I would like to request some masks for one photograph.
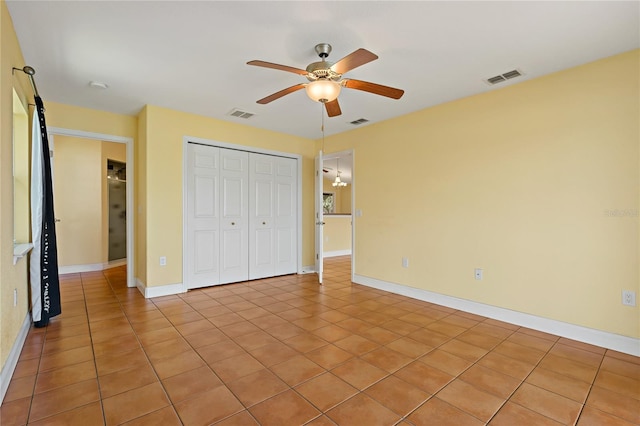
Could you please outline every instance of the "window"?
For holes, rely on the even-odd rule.
[[[335,194],[333,193],[323,193],[323,213],[326,214],[330,214],[335,213]]]

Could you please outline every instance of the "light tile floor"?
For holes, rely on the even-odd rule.
[[[610,425],[640,424],[640,358],[350,283],[350,257],[327,259],[325,285],[319,286],[315,275],[289,276],[195,290],[184,294],[145,300],[136,288],[126,288],[126,269],[119,268],[98,272],[62,276],[63,313],[43,329],[31,329],[1,409],[2,426],[31,424],[90,425],[208,425],[457,425]]]

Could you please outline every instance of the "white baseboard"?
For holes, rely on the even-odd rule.
[[[112,261],[104,263],[86,264],[79,265],[59,266],[59,274],[66,274],[88,272],[95,272],[104,270],[125,265],[127,264],[127,260],[120,260]]]
[[[307,274],[316,273],[315,265],[305,265],[307,266],[303,266],[301,273],[302,274]]]
[[[640,357],[640,339],[625,336],[528,314],[446,295],[393,283],[355,274],[353,282],[424,301],[452,308],[548,333],[602,347]]]
[[[18,362],[20,354],[22,350],[29,330],[31,325],[31,313],[27,311],[27,314],[11,349],[8,357],[0,373],[0,404],[1,406],[5,396],[10,382]]]
[[[138,278],[136,278],[136,286],[141,293],[145,298],[149,298],[172,295],[186,292],[182,283],[170,284],[159,286],[148,287]]]
[[[327,258],[328,257],[333,257],[351,255],[352,253],[351,249],[347,249],[345,250],[341,250],[325,252],[323,253],[323,257]]]
[[[122,259],[110,261],[105,264],[104,265],[104,269],[117,268],[115,267],[126,266],[128,263],[126,258],[124,259]]]

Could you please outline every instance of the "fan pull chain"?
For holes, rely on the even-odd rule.
[[[322,149],[321,149],[324,155],[324,144],[325,138],[324,124],[325,112],[324,114],[325,107],[324,109],[325,105],[323,104],[321,104],[321,122],[322,142]]]

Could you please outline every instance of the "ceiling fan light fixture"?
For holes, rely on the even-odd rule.
[[[311,82],[306,85],[306,92],[310,99],[317,102],[325,103],[334,101],[340,93],[341,89],[341,85],[335,81],[323,79],[320,79],[315,81]]]

